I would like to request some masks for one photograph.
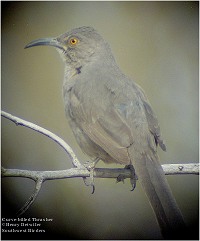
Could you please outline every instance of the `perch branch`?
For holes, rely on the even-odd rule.
[[[17,217],[21,215],[28,210],[28,209],[33,203],[38,195],[44,181],[49,180],[61,179],[72,178],[83,177],[81,178],[90,177],[90,172],[85,168],[73,168],[65,170],[53,171],[35,171],[15,169],[7,169],[2,167],[2,177],[22,177],[31,179],[36,182],[35,189],[29,199],[24,205],[17,213]],[[189,164],[169,164],[161,165],[166,175],[185,174],[194,174],[199,175],[199,163],[191,163]],[[120,175],[123,175],[124,179],[131,177],[131,173],[130,169],[120,168],[95,168],[94,177],[103,178],[116,178]]]
[[[26,212],[33,203],[38,195],[44,181],[49,180],[61,179],[70,178],[75,178],[80,177],[85,178],[90,176],[90,172],[80,163],[73,151],[71,147],[59,137],[53,133],[37,125],[12,115],[6,112],[2,111],[1,114],[4,117],[13,122],[17,125],[20,125],[29,128],[42,134],[48,137],[60,145],[67,153],[70,157],[73,164],[75,168],[65,170],[53,171],[36,171],[16,169],[7,169],[2,167],[1,172],[1,177],[19,177],[28,178],[34,180],[36,184],[35,189],[29,199],[24,205],[18,212],[17,215],[19,216]],[[199,164],[195,163],[191,163],[189,164],[168,164],[162,165],[163,170],[166,175],[184,174],[199,174]],[[116,178],[120,175],[123,175],[124,179],[127,178],[131,178],[131,173],[130,169],[118,168],[95,168],[94,173],[94,177],[99,178]]]
[[[51,171],[35,171],[16,169],[7,169],[2,167],[2,172],[1,176],[4,177],[19,177],[28,178],[34,180],[35,182],[39,179],[42,179],[44,183],[44,181],[49,180],[61,179],[82,177],[88,177],[90,176],[90,172],[85,168],[73,168],[65,170]],[[198,175],[199,173],[199,164],[197,163],[191,163],[189,164],[166,164],[162,165],[165,175],[190,174],[194,174]],[[131,173],[130,169],[122,168],[95,168],[94,173],[94,177],[99,178],[117,178],[121,173],[125,178],[129,178],[131,177]]]

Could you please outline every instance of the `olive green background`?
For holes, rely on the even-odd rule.
[[[63,64],[57,51],[50,47],[37,47],[25,50],[24,46],[31,41],[38,38],[56,36],[75,27],[84,26],[93,26],[110,44],[117,61],[123,71],[143,87],[158,117],[163,135],[167,145],[167,153],[158,150],[162,163],[185,163],[198,162],[198,43],[199,29],[198,2],[2,2],[2,41],[1,78],[2,109],[12,114],[30,121],[50,130],[64,139],[70,144],[81,161],[85,162],[88,158],[80,151],[66,122],[62,97],[62,81],[64,74]],[[40,238],[57,239],[157,239],[161,238],[158,225],[147,199],[138,182],[135,192],[130,192],[131,187],[128,179],[123,183],[116,184],[115,179],[96,179],[96,192],[91,196],[91,189],[85,186],[81,178],[49,181],[45,182],[39,195],[35,202],[23,217],[43,217],[53,218],[53,222],[43,224],[46,231]],[[60,147],[48,138],[23,127],[18,127],[9,121],[2,118],[2,163],[3,167],[36,170],[59,170],[73,167],[67,155]],[[190,175],[174,175],[167,178],[188,225],[194,229],[192,238],[197,238],[198,222],[198,176]],[[35,184],[31,180],[19,178],[3,178],[2,183],[2,216],[12,217],[28,198],[33,190]],[[15,234],[12,238],[29,239],[38,238],[32,234]],[[100,161],[97,167],[122,167],[119,165],[105,165]],[[2,234],[4,239],[12,236]]]

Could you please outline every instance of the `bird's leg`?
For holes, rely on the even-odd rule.
[[[130,181],[132,186],[131,192],[132,191],[134,190],[136,186],[136,182],[138,179],[137,174],[136,176],[135,170],[132,164],[128,164],[130,165],[126,165],[125,168],[130,169],[131,173]],[[124,184],[124,180],[125,178],[123,174],[120,174],[117,178],[117,182],[121,182],[121,180]]]
[[[97,158],[93,161],[86,161],[88,162],[84,163],[84,167],[88,168],[87,169],[90,173],[90,174],[89,178],[83,178],[84,182],[86,186],[92,186],[92,194],[93,194],[95,190],[94,179],[94,170],[96,165],[100,159],[98,158]]]

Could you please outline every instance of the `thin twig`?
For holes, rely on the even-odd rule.
[[[72,149],[65,141],[53,133],[44,128],[41,127],[35,124],[28,121],[26,121],[18,117],[12,115],[4,111],[1,111],[1,115],[6,118],[10,120],[16,124],[17,125],[24,126],[42,134],[48,137],[60,145],[68,154],[69,155],[73,165],[76,167],[80,167],[82,166]]]
[[[26,212],[33,203],[38,195],[40,190],[41,190],[42,184],[44,180],[42,179],[38,179],[36,182],[35,189],[34,191],[28,200],[24,205],[16,214],[18,217],[22,215],[22,214]]]

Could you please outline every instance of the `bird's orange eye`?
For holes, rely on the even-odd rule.
[[[72,38],[69,40],[70,44],[75,46],[78,42],[78,39],[73,37],[74,38]]]

